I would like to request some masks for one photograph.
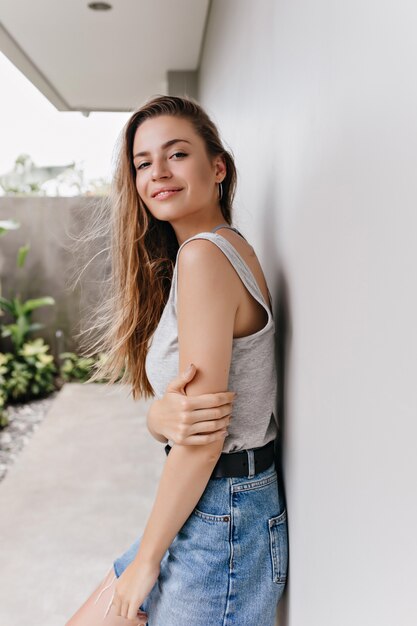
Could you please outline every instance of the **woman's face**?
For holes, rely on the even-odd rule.
[[[224,160],[221,156],[210,160],[206,152],[204,142],[195,131],[191,123],[186,119],[169,115],[163,115],[144,121],[136,131],[133,144],[133,161],[136,172],[136,187],[140,197],[154,217],[158,219],[173,222],[200,212],[204,215],[208,210],[218,207],[218,182],[222,181],[226,172]]]

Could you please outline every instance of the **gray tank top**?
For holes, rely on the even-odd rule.
[[[210,232],[199,233],[184,241],[178,250],[168,299],[157,327],[151,338],[145,364],[146,373],[158,399],[164,395],[168,383],[177,376],[179,363],[176,304],[177,298],[177,272],[179,251],[190,241],[196,239],[208,239],[220,248],[233,266],[245,286],[251,294],[267,311],[268,321],[262,329],[248,336],[232,338],[232,355],[227,389],[237,392],[232,411],[232,419],[223,446],[223,452],[236,452],[244,449],[260,447],[274,439],[278,432],[278,422],[274,414],[277,392],[277,377],[274,346],[275,327],[270,303],[266,303],[252,272],[234,246],[225,238],[214,232],[218,229],[225,227],[230,228],[242,236],[237,229],[226,224],[219,224]],[[174,445],[174,441],[168,440],[169,445]]]

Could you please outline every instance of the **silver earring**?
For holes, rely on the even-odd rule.
[[[221,200],[223,195],[223,193],[222,182],[219,182],[219,200]]]

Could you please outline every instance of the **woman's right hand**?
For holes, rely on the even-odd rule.
[[[150,407],[147,417],[148,428],[155,438],[160,439],[155,435],[160,434],[166,439],[182,445],[203,445],[225,437],[231,417],[232,404],[236,394],[228,391],[194,396],[186,396],[185,387],[195,376],[197,368],[192,364],[188,370],[171,381],[168,385],[164,395],[160,400],[155,400]]]

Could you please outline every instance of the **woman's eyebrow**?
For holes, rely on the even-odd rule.
[[[183,139],[180,139],[176,138],[178,139],[173,139],[166,142],[161,146],[163,150],[164,149],[178,142],[185,142],[190,144],[191,142],[187,140]],[[133,158],[135,158],[139,156],[144,156],[149,154],[149,152],[147,151],[143,151],[136,154],[135,154]]]

